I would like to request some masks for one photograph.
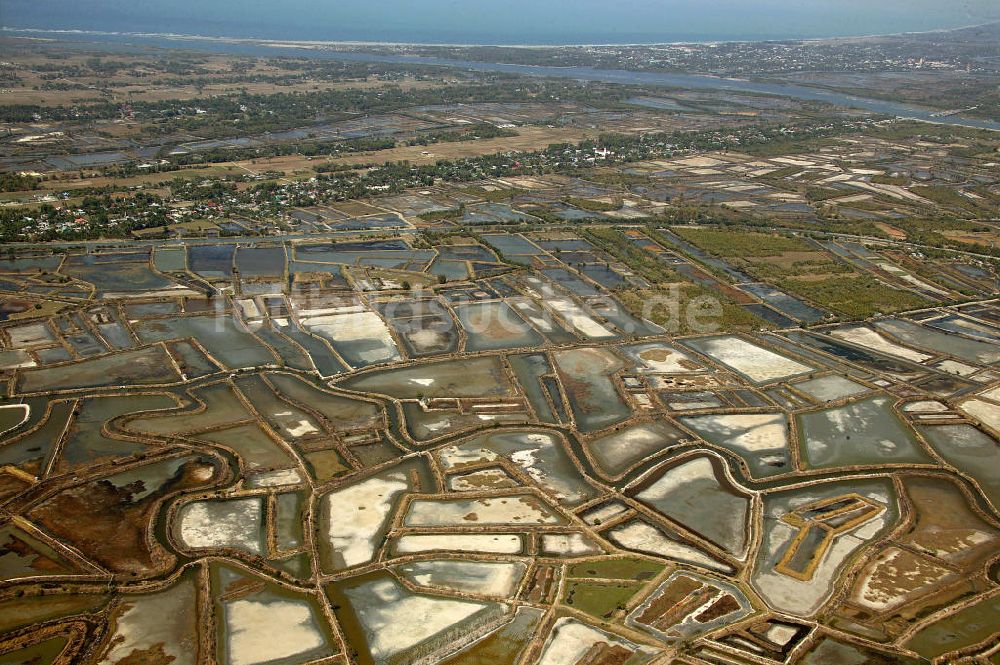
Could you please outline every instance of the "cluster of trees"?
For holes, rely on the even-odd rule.
[[[430,145],[435,143],[460,142],[480,139],[507,138],[517,136],[517,132],[510,129],[501,128],[488,122],[474,124],[459,130],[449,130],[438,132],[423,133],[406,141],[410,145]]]
[[[807,148],[824,139],[873,127],[875,119],[846,119],[826,122],[802,121],[785,125],[749,125],[744,127],[693,132],[649,133],[640,135],[609,133],[601,134],[594,146],[614,152],[617,161],[636,161],[648,159],[650,155],[675,150],[738,150],[751,153],[765,151],[785,153],[795,147]]]
[[[772,257],[788,252],[816,252],[816,248],[800,238],[765,233],[711,229],[682,228],[674,230],[677,234],[706,251],[717,256],[729,258]]]
[[[27,191],[37,189],[41,181],[40,178],[25,174],[9,172],[0,174],[0,191],[5,192]]]
[[[772,280],[779,287],[806,299],[845,318],[855,320],[867,318],[879,314],[887,314],[930,306],[930,301],[912,292],[890,286],[869,275],[852,274],[848,276],[832,276],[821,279],[800,280],[793,277],[780,278]]]

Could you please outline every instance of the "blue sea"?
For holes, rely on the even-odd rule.
[[[0,27],[22,29],[168,33],[221,37],[293,40],[476,44],[591,44],[815,38],[883,34],[953,28],[1000,20],[1000,3],[995,0],[961,0],[949,4],[931,0],[663,0],[0,0]]]

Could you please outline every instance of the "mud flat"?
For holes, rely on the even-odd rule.
[[[69,574],[77,571],[78,567],[69,561],[51,546],[14,524],[10,523],[0,528],[0,572],[5,580],[15,580],[27,577],[38,577]]]
[[[110,665],[121,661],[135,652],[159,652],[178,665],[195,665],[198,661],[198,626],[196,606],[197,599],[194,573],[186,572],[169,588],[154,593],[124,596],[117,604],[112,613],[111,627],[113,635],[106,651],[97,662]]]
[[[598,495],[596,489],[586,481],[569,456],[560,437],[549,432],[525,430],[517,432],[481,435],[461,444],[442,448],[437,454],[445,470],[457,470],[468,466],[492,462],[504,457],[521,468],[536,482],[559,502],[568,505],[576,505]]]
[[[705,368],[695,361],[691,357],[672,347],[660,342],[623,346],[622,350],[635,364],[642,371],[652,373],[686,373],[702,370]]]
[[[527,423],[529,416],[517,403],[508,405],[500,402],[494,404],[502,411],[491,412],[488,404],[486,409],[477,409],[477,404],[462,413],[457,403],[446,403],[444,408],[429,408],[425,401],[411,402],[402,404],[409,435],[417,441],[424,442],[460,432],[466,432],[491,424],[495,426],[508,425],[519,426]]]
[[[989,364],[1000,362],[1000,349],[996,345],[981,341],[978,341],[939,331],[907,321],[899,319],[877,321],[874,325],[881,330],[889,333],[908,344],[940,353],[954,356],[966,361],[982,364]]]
[[[540,549],[543,555],[562,557],[572,557],[601,554],[602,550],[596,543],[587,536],[581,533],[558,534],[554,533],[542,533],[540,537]]]
[[[586,338],[595,340],[616,338],[617,335],[585,312],[579,305],[567,298],[549,298],[545,300],[545,305],[551,309],[578,332]]]
[[[501,605],[412,592],[386,573],[376,573],[329,586],[327,592],[337,609],[336,613],[349,642],[362,653],[367,654],[362,662],[381,664],[415,662],[444,648],[503,615],[505,607]]]
[[[925,658],[932,659],[937,658],[946,653],[981,643],[994,635],[1000,622],[1000,596],[994,593],[977,601],[961,610],[920,630],[905,643],[906,647],[914,651]]]
[[[261,663],[310,661],[331,656],[336,650],[331,646],[333,641],[316,597],[312,595],[291,591],[225,564],[215,564],[211,571],[212,586],[216,597],[216,623],[218,627],[218,661],[235,665],[254,665]],[[260,630],[265,624],[268,630]]]
[[[229,368],[243,368],[276,363],[276,358],[258,339],[248,332],[228,314],[221,314],[217,316],[197,316],[143,321],[135,326],[140,340],[150,342],[178,339],[195,338],[214,357]]]
[[[461,492],[472,492],[495,489],[510,489],[518,487],[518,483],[507,474],[502,468],[490,468],[461,474],[450,475],[447,482],[449,490]]]
[[[43,476],[44,466],[62,437],[71,420],[75,404],[73,400],[52,403],[46,408],[44,421],[15,439],[9,441],[0,450],[0,464],[11,464],[33,475]]]
[[[321,426],[312,415],[280,398],[263,379],[261,375],[251,375],[238,378],[236,386],[253,405],[255,409],[275,431],[288,441],[294,441],[320,434],[322,430]],[[303,393],[309,390],[306,384],[301,384]]]
[[[890,398],[879,396],[830,409],[802,414],[798,418],[803,444],[804,457],[810,467],[819,468],[888,463],[931,463],[932,459],[923,450],[909,427],[893,413]]]
[[[763,511],[763,538],[761,547],[754,562],[750,581],[757,593],[775,609],[805,617],[816,614],[833,593],[842,567],[850,558],[895,526],[899,516],[897,501],[891,482],[880,480],[831,483],[764,495]],[[809,528],[814,520],[821,519],[827,507],[841,501],[845,503],[858,501],[851,497],[861,497],[860,507],[854,515],[855,519],[842,523],[847,527],[826,540],[824,530],[818,527]],[[805,539],[798,535],[806,528]],[[800,538],[794,550],[791,544]]]
[[[426,363],[409,367],[370,372],[346,379],[340,384],[345,388],[358,392],[382,394],[399,399],[414,399],[440,397],[459,397],[472,398],[509,396],[512,391],[497,357],[488,356],[456,361],[452,360]]]
[[[156,395],[134,395],[88,399],[78,403],[72,425],[66,433],[59,456],[54,468],[61,472],[79,468],[96,462],[127,457],[149,450],[144,444],[112,438],[105,434],[105,423],[121,416],[142,412],[169,409],[177,405],[169,395]]]
[[[735,336],[723,336],[683,340],[684,344],[740,374],[756,384],[763,384],[790,378],[811,372],[814,368]]]
[[[18,368],[29,368],[36,367],[38,364],[26,350],[20,349],[0,350],[0,369],[7,370]],[[61,360],[69,360],[73,358],[67,353]],[[51,361],[53,359],[46,358],[42,362]]]
[[[227,425],[239,423],[250,419],[250,414],[232,391],[228,383],[223,382],[214,384],[192,391],[195,397],[204,404],[203,410],[199,404],[195,404],[182,411],[172,411],[144,414],[126,422],[124,428],[129,431],[140,433],[165,436],[186,432],[194,432],[213,429],[220,429]]]
[[[587,440],[584,444],[584,448],[609,478],[617,478],[644,460],[677,446],[685,437],[685,433],[667,421],[659,420],[653,422],[636,424],[597,438]]]
[[[66,653],[70,650],[70,636],[64,635],[59,635],[22,648],[16,648],[0,655],[0,665],[24,665],[28,663],[54,663],[61,657],[67,657]],[[178,665],[182,665],[191,661],[178,660]]]
[[[52,367],[19,370],[17,383],[18,391],[26,393],[41,392],[57,390],[70,390],[125,385],[155,385],[175,383],[181,380],[162,346],[151,346],[145,348],[113,354]]]
[[[519,562],[498,562],[447,560],[442,559],[413,562],[399,567],[398,571],[405,579],[416,585],[430,589],[440,588],[500,598],[508,598],[515,592],[526,571],[526,566]]]
[[[272,471],[278,469],[289,469],[296,466],[296,460],[282,447],[265,433],[258,424],[254,423],[197,435],[199,440],[220,444],[235,451],[239,456],[248,472]]]
[[[17,349],[29,349],[38,346],[45,346],[57,341],[45,323],[28,323],[7,327],[6,331],[9,337],[12,348]]]
[[[669,467],[659,474],[651,477],[634,496],[675,522],[700,535],[739,558],[743,557],[748,543],[748,524],[751,503],[749,497],[736,489],[724,470],[722,461],[714,457],[696,457]]]
[[[160,246],[155,248],[153,255],[153,263],[155,268],[161,272],[183,272],[187,266],[187,257],[186,248],[182,246],[178,247],[168,247]]]
[[[964,425],[921,426],[920,430],[926,437],[936,452],[949,463],[976,480],[995,510],[1000,511],[1000,447],[994,439],[975,427]]]
[[[559,323],[546,311],[529,299],[521,297],[508,298],[508,302],[514,310],[553,343],[559,344],[577,341],[577,337]]]
[[[521,525],[525,526],[561,524],[566,521],[532,495],[501,496],[478,499],[446,499],[442,500],[420,499],[411,502],[404,518],[404,525],[415,527],[430,527],[459,526],[472,524],[495,525]]]
[[[854,644],[840,641],[825,637],[818,641],[816,645],[803,655],[802,665],[826,665],[832,663],[874,663],[898,663],[902,665],[917,665],[926,661],[914,658],[904,657],[893,654],[879,652],[864,648]]]
[[[680,423],[693,430],[704,439],[734,452],[745,461],[753,478],[764,478],[793,470],[788,445],[788,422],[785,414],[775,413],[761,414],[726,414],[684,417],[679,419]]]
[[[301,320],[303,327],[307,330],[330,341],[335,350],[353,367],[358,368],[370,365],[398,360],[400,355],[389,329],[383,320],[374,312],[364,311],[325,316],[312,316]]]
[[[263,554],[264,548],[263,502],[260,497],[192,502],[182,507],[178,513],[178,522],[177,531],[179,540],[188,547],[194,549],[209,549],[230,548],[242,550],[251,554]]]
[[[881,374],[886,374],[900,380],[915,380],[927,375],[930,370],[913,362],[877,353],[869,350],[865,346],[860,346],[828,336],[808,332],[791,332],[786,334],[787,338],[795,343],[821,350],[843,360],[859,365],[869,371]]]
[[[555,352],[554,357],[579,430],[585,432],[592,432],[625,420],[631,412],[611,378],[614,373],[624,368],[624,362],[609,350],[600,348],[580,348]]]
[[[509,355],[508,359],[517,379],[537,416],[542,422],[553,423],[559,422],[546,396],[546,391],[543,385],[543,377],[551,375],[554,371],[545,355],[539,353],[535,354]]]
[[[73,266],[69,261],[62,267],[61,272],[77,279],[93,284],[99,297],[141,297],[166,293],[175,293],[179,295],[194,295],[191,291],[185,289],[149,269],[147,259],[140,262],[117,262],[113,270],[109,270],[106,263],[95,262],[92,256],[74,257]]]
[[[367,563],[374,558],[377,546],[383,538],[392,514],[405,492],[415,490],[411,474],[419,474],[416,463],[407,463],[329,493],[321,499],[320,518],[322,537],[320,548],[324,568],[331,571]]]
[[[1000,432],[1000,405],[993,402],[980,399],[969,399],[960,405],[960,410],[971,416],[991,428],[996,432]]]
[[[921,363],[931,359],[934,355],[921,352],[893,342],[869,326],[851,326],[832,330],[829,334],[835,337],[884,354],[917,363]]]
[[[541,621],[544,614],[542,610],[528,606],[519,606],[515,612],[513,619],[491,634],[479,640],[452,656],[441,661],[442,665],[515,665],[523,654]]]
[[[436,316],[421,316],[404,319],[399,318],[390,320],[390,325],[396,332],[409,356],[418,357],[453,353],[458,350],[459,336],[458,328],[450,316],[444,315]]]
[[[596,648],[609,650],[627,657],[628,662],[638,664],[649,662],[656,655],[656,650],[649,647],[642,647],[622,638],[617,638],[606,632],[590,626],[572,618],[564,617],[557,620],[545,644],[538,665],[575,665],[583,661],[588,653]]]
[[[669,534],[660,529],[642,520],[632,520],[610,529],[606,532],[609,540],[628,550],[685,563],[720,572],[731,572],[730,567],[716,560],[701,550],[681,540],[673,534]]]
[[[382,425],[382,412],[380,407],[374,403],[343,395],[330,393],[299,377],[288,374],[271,373],[266,375],[267,381],[273,385],[280,396],[299,404],[305,405],[317,412],[326,419],[327,425],[338,431],[372,428]]]
[[[523,236],[519,234],[486,234],[482,237],[488,244],[496,248],[505,255],[518,256],[523,256],[540,255],[544,253],[542,249],[529,241]]]
[[[466,351],[480,351],[541,346],[545,340],[508,305],[502,302],[489,302],[455,306],[455,313],[468,336]]]
[[[348,368],[332,354],[331,348],[325,340],[304,331],[292,319],[270,319],[269,322],[275,331],[291,339],[303,348],[320,374],[325,377],[333,376],[345,372]]]
[[[400,537],[396,545],[396,552],[400,554],[411,554],[424,552],[447,551],[477,553],[508,554],[517,554],[521,552],[523,547],[522,536],[514,534],[411,534]]]
[[[818,401],[822,402],[839,400],[869,391],[868,387],[839,375],[829,375],[792,384],[794,388]]]

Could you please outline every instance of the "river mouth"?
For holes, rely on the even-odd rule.
[[[471,71],[504,73],[629,85],[648,85],[691,89],[728,91],[781,96],[826,103],[906,119],[952,126],[1000,131],[1000,122],[941,115],[942,109],[930,109],[908,104],[873,99],[802,85],[777,84],[704,75],[630,71],[587,67],[563,67],[472,61],[420,56],[378,54],[355,51],[323,50],[323,46],[315,43],[275,42],[198,37],[186,35],[68,33],[38,30],[25,33],[64,41],[68,36],[88,41],[75,43],[81,47],[98,44],[105,48],[110,44],[122,46],[150,46],[175,49],[179,48],[260,57],[289,57],[403,64],[418,64],[441,67],[466,69]]]

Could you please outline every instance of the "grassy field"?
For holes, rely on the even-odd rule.
[[[612,617],[617,612],[623,610],[630,599],[642,588],[641,584],[625,582],[610,582],[584,581],[570,581],[566,587],[566,594],[562,602],[566,605],[595,617],[607,619]]]
[[[671,334],[680,335],[726,331],[741,331],[770,327],[769,325],[734,302],[727,294],[692,283],[665,263],[629,242],[620,231],[606,228],[588,228],[580,234],[627,265],[651,284],[651,289],[620,289],[618,295],[625,307],[635,314],[642,316],[665,328]]]
[[[705,251],[725,259],[756,277],[846,319],[861,319],[880,314],[886,314],[929,306],[931,302],[909,291],[888,285],[871,275],[859,272],[852,266],[802,239],[755,232],[677,227],[672,230]]]
[[[723,258],[769,257],[778,256],[787,252],[812,252],[816,249],[802,239],[762,233],[737,230],[724,230],[683,227],[675,227],[671,229],[678,235],[708,252]]]
[[[854,274],[849,276],[824,278],[819,280],[809,280],[792,277],[774,280],[776,285],[804,298],[845,318],[852,319],[863,319],[879,314],[887,314],[929,306],[933,303],[911,292],[889,286],[871,276]]]
[[[724,332],[747,331],[774,327],[726,298],[723,294],[688,282],[683,282],[674,286],[631,290],[618,293],[618,297],[629,311],[642,316],[662,327],[671,335],[710,334]]]

